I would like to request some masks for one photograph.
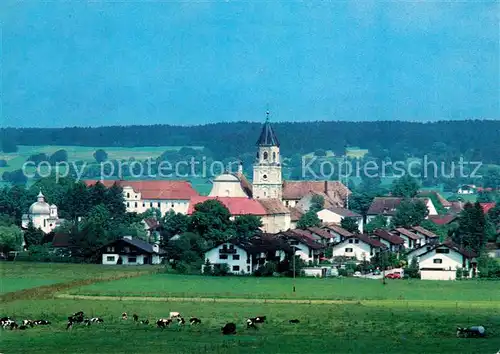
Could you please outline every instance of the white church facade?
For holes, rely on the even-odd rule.
[[[37,201],[30,206],[28,213],[22,216],[22,227],[27,228],[30,222],[32,223],[35,228],[40,228],[45,234],[49,233],[62,223],[63,220],[58,218],[58,211],[57,206],[53,204],[49,205],[45,200],[45,198],[41,191],[40,192],[37,197]]]

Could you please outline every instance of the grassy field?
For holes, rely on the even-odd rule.
[[[368,303],[361,302],[338,304],[293,304],[197,302],[191,301],[169,302],[145,301],[138,298],[133,301],[77,299],[71,300],[51,297],[10,299],[0,304],[0,316],[13,316],[18,321],[25,319],[48,319],[53,323],[49,326],[18,331],[3,330],[1,334],[0,352],[5,353],[187,353],[259,353],[264,354],[321,353],[495,353],[500,347],[500,296],[496,282],[421,282],[391,281],[385,287],[378,281],[358,279],[297,279],[297,297],[318,298],[368,299]],[[118,280],[64,290],[64,292],[134,295],[204,296],[231,297],[251,297],[290,298],[292,279],[227,277],[221,278],[158,274]],[[54,280],[66,282],[134,271],[137,267],[111,267],[95,265],[27,264],[3,262],[2,277],[15,284],[31,280]],[[198,326],[173,326],[163,331],[153,324],[143,325],[121,320],[121,312],[138,313],[140,318],[153,322],[158,318],[168,316],[170,311],[178,311],[186,317],[199,317],[203,323]],[[70,332],[65,329],[67,316],[82,310],[89,316],[98,316],[104,318],[104,323],[87,327],[75,327]],[[488,339],[456,339],[455,326],[481,324],[488,329]],[[269,321],[256,330],[245,328],[245,318],[266,315]],[[220,335],[220,327],[229,321],[237,324],[237,335],[228,337]],[[424,301],[427,306],[417,306],[409,300],[404,307],[400,297]],[[295,326],[287,322],[291,319],[299,319],[301,323]],[[461,300],[460,306],[447,306]]]
[[[19,262],[2,262],[0,265],[0,294],[42,286],[78,280],[105,278],[113,276],[118,276],[132,272],[145,271],[150,267],[122,267],[118,266],[104,267],[100,265],[61,264],[45,263]]]
[[[107,296],[145,296],[178,297],[246,298],[271,299],[320,299],[343,300],[416,300],[477,301],[491,301],[500,306],[499,282],[485,282],[473,281],[451,282],[408,280],[389,280],[385,286],[378,280],[359,279],[353,278],[332,279],[300,278],[296,279],[296,294],[292,292],[292,279],[288,278],[225,277],[187,276],[168,274],[155,274],[136,278],[126,279],[110,282],[104,282],[83,287],[72,289],[69,294]]]

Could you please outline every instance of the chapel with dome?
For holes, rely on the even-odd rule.
[[[63,220],[58,218],[58,211],[57,206],[53,204],[51,205],[46,202],[43,194],[41,189],[37,197],[37,201],[32,204],[29,209],[27,214],[22,215],[22,227],[27,228],[30,222],[32,223],[35,228],[39,228],[45,233],[49,233],[56,227],[60,225]]]

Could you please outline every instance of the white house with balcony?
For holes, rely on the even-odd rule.
[[[151,244],[139,239],[135,239],[131,236],[124,236],[122,239],[116,240],[104,246],[100,249],[102,264],[107,265],[114,265],[118,264],[129,265],[158,264],[161,264],[165,252],[160,248],[158,244]]]
[[[353,235],[345,239],[341,242],[337,244],[332,247],[332,258],[339,257],[347,257],[352,258],[360,262],[363,261],[370,261],[372,257],[387,247],[379,241],[371,238],[364,234],[353,234]]]

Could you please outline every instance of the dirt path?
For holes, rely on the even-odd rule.
[[[485,308],[500,309],[500,302],[486,301],[475,301],[471,302],[461,301],[432,300],[348,300],[292,299],[261,299],[239,298],[205,298],[195,297],[191,298],[179,297],[142,297],[128,296],[130,297],[106,296],[74,295],[65,294],[56,294],[55,297],[59,299],[84,300],[111,301],[140,301],[163,302],[198,302],[221,303],[245,303],[268,304],[309,304],[313,305],[354,304],[372,306],[414,307],[439,308],[445,307],[454,308]]]
[[[101,282],[105,282],[120,279],[138,277],[156,272],[156,270],[151,271],[147,271],[129,272],[111,275],[106,277],[101,277],[82,279],[37,287],[25,289],[13,292],[5,293],[0,296],[0,302],[3,303],[19,300],[35,299],[39,299],[55,297],[55,294],[70,289],[70,288],[83,286]]]

